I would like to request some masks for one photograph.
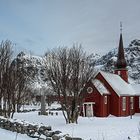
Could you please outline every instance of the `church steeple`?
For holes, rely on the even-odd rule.
[[[116,68],[121,69],[122,68],[123,69],[127,67],[127,64],[125,59],[124,52],[123,42],[122,33],[120,35],[119,47],[118,50],[118,55],[116,64]]]
[[[124,50],[123,44],[122,29],[122,25],[120,22],[120,32],[121,30],[119,43],[118,52],[117,61],[115,65],[115,74],[116,74],[120,75],[121,78],[127,82],[128,82],[128,77],[127,70],[128,72],[127,68],[127,64],[125,59]]]

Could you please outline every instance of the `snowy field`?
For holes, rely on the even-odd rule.
[[[58,112],[58,116],[56,115],[50,116],[52,115],[46,116],[39,116],[37,111],[33,112],[23,113],[15,113],[14,118],[27,121],[31,123],[40,124],[48,125],[52,126],[53,131],[54,130],[59,130],[63,132],[63,134],[68,134],[71,136],[84,138],[82,139],[87,140],[126,140],[130,139],[127,137],[129,137],[133,140],[140,140],[139,126],[140,118],[140,114],[136,114],[133,118],[134,119],[130,119],[130,117],[118,117],[110,116],[106,118],[101,118],[95,117],[91,118],[83,117],[79,117],[78,124],[65,124],[65,121],[62,115],[61,111],[56,111]],[[6,130],[0,129],[0,140],[16,140],[16,133],[11,132]],[[17,139],[18,140],[32,140],[28,136],[20,134],[18,134]],[[53,111],[55,115],[55,111]]]
[[[20,134],[17,135],[17,133],[5,130],[0,128],[0,140],[34,140],[26,135]]]

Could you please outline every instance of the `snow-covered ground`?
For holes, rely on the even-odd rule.
[[[52,111],[55,113],[52,117],[52,115],[46,116],[38,115],[38,111],[34,111],[36,112],[20,113],[16,113],[14,117],[14,118],[27,121],[31,123],[43,124],[48,126],[48,125],[52,126],[53,131],[54,130],[59,130],[63,132],[63,134],[68,134],[71,136],[84,138],[82,139],[87,140],[128,140],[128,136],[129,137],[133,140],[140,140],[140,134],[138,130],[139,126],[140,118],[140,114],[135,114],[131,120],[130,117],[118,117],[110,116],[106,118],[102,118],[96,117],[91,118],[83,117],[79,117],[78,124],[65,124],[65,121],[62,115],[61,111],[57,111],[59,116],[56,115],[56,111]],[[17,134],[6,130],[0,129],[0,140],[15,140]],[[30,140],[32,139],[25,135],[18,134],[17,140]]]
[[[104,140],[102,139],[109,140],[127,140],[128,138],[128,136],[137,138],[139,134],[138,130],[140,118],[140,114],[133,116],[133,119],[130,119],[130,117],[116,117],[112,116],[105,118],[99,118],[95,117],[93,118],[79,117],[79,119],[78,124],[66,124],[61,112],[60,111],[58,116],[54,115],[55,116],[38,116],[38,112],[31,112],[29,113],[25,113],[15,114],[15,118],[22,120],[25,120],[34,123],[41,123],[45,125],[51,125],[54,131],[55,130],[59,130],[66,134],[68,133],[69,135],[77,137],[81,137],[85,140]]]
[[[21,134],[17,134],[17,133],[6,130],[0,128],[0,140],[34,140],[26,135]]]

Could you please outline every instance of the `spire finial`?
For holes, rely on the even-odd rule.
[[[122,35],[122,22],[120,22],[120,32]]]

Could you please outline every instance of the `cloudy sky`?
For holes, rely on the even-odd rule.
[[[121,20],[123,24],[123,35],[125,48],[133,39],[140,39],[140,0],[0,0],[0,41],[8,39],[12,41],[15,45],[15,52],[22,50],[38,55],[42,55],[49,49],[60,46],[67,46],[71,47],[75,43],[81,43],[84,49],[89,53],[95,53],[104,54],[108,51],[118,46],[118,43],[120,31],[119,25]]]

